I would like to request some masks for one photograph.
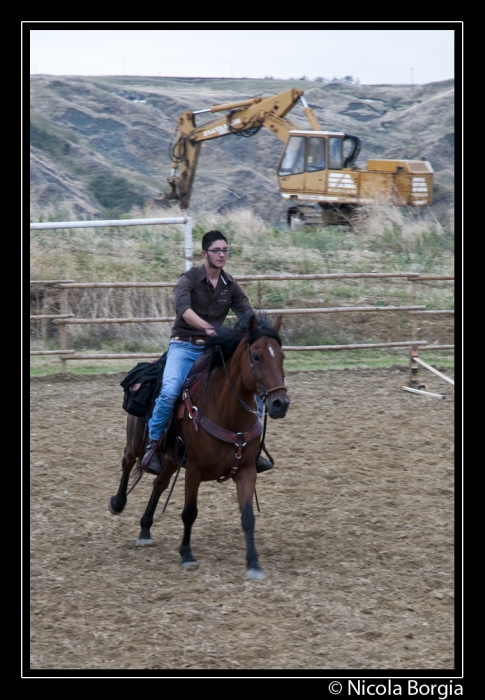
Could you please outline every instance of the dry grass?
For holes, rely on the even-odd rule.
[[[386,230],[401,229],[402,241],[411,246],[415,243],[425,230],[434,229],[438,235],[442,235],[445,227],[439,222],[431,209],[419,210],[421,209],[410,210],[390,204],[387,200],[376,198],[373,202],[360,210],[355,217],[354,224],[355,230],[370,238],[381,237],[385,234]],[[449,227],[453,229],[453,219],[451,218]]]

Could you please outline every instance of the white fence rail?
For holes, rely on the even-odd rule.
[[[167,224],[184,224],[185,246],[185,269],[189,269],[192,265],[193,250],[192,233],[192,219],[189,217],[168,217],[166,218],[124,219],[125,220],[97,220],[70,222],[52,222],[30,223],[30,230],[57,229],[84,228],[117,227],[142,225]]]

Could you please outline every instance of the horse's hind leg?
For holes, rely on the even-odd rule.
[[[168,487],[170,480],[175,470],[175,467],[172,461],[165,458],[165,462],[163,470],[155,479],[150,499],[146,509],[140,521],[141,530],[138,538],[136,544],[140,546],[149,545],[153,543],[151,537],[151,527],[153,523],[155,511],[162,492]]]
[[[111,514],[116,515],[121,514],[125,507],[127,500],[127,488],[130,474],[136,461],[136,456],[131,451],[128,446],[126,446],[121,464],[122,474],[117,493],[110,498],[108,506]]]
[[[111,497],[108,506],[111,514],[117,515],[123,512],[127,501],[127,491],[130,474],[135,464],[136,460],[143,452],[145,425],[144,419],[132,416],[128,416],[127,421],[127,440],[121,464],[122,474],[117,493]]]
[[[245,534],[246,540],[246,552],[247,568],[245,576],[248,579],[265,580],[265,575],[259,565],[257,552],[254,540],[255,524],[255,520],[252,502],[255,487],[256,475],[255,469],[254,474],[250,471],[241,472],[236,479],[239,506],[241,513],[241,524]]]

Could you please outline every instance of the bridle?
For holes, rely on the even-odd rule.
[[[266,390],[264,386],[259,378],[257,374],[254,366],[253,357],[251,353],[249,345],[248,346],[249,364],[251,372],[256,381],[259,388],[258,393],[264,404],[268,395],[273,392],[280,390],[287,390],[284,385],[274,387],[270,389]]]
[[[257,374],[254,364],[253,356],[252,356],[249,344],[248,345],[249,367],[258,387],[257,393],[265,405],[267,397],[272,393],[279,390],[287,390],[286,386],[282,385],[266,389]],[[218,346],[219,351],[226,376],[226,378],[231,388],[236,395],[241,405],[249,412],[258,415],[258,412],[251,408],[239,395],[236,389],[232,383],[229,377],[221,348]]]

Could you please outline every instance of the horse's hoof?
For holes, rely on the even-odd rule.
[[[246,579],[257,580],[265,580],[266,578],[264,572],[260,569],[251,568],[246,571],[245,577]]]
[[[139,546],[148,546],[153,544],[153,541],[150,539],[138,538],[136,541],[136,545]]]
[[[185,568],[195,568],[198,566],[199,562],[196,560],[192,561],[181,562],[181,566]]]
[[[117,504],[114,495],[110,500],[108,505],[110,513],[114,515],[118,515],[122,513],[124,509],[125,506],[119,507],[115,508],[115,504]]]

